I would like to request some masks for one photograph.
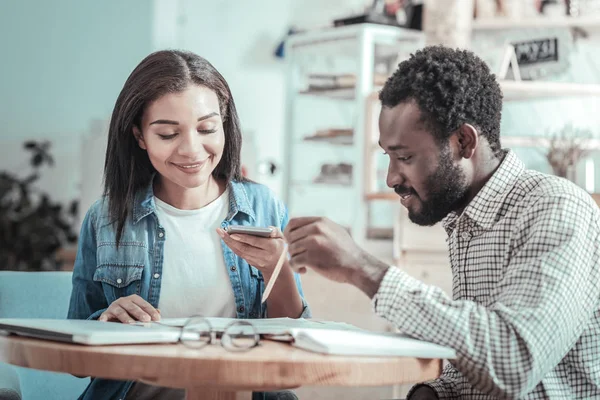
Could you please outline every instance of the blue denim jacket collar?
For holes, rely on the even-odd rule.
[[[256,218],[247,195],[246,190],[240,182],[234,181],[230,181],[228,185],[229,191],[229,212],[227,216],[227,221],[230,222],[238,212],[242,212],[249,216],[253,221]],[[154,195],[153,188],[154,176],[153,178],[145,189],[136,193],[133,210],[133,223],[136,224],[143,218],[155,212],[156,208],[154,200]]]

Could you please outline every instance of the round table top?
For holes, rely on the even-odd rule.
[[[87,346],[13,336],[0,336],[0,361],[24,367],[87,376],[124,380],[139,380],[156,385],[185,388],[207,386],[232,390],[267,390],[291,388],[307,385],[350,386],[375,386],[414,383],[438,377],[441,371],[441,361],[433,359],[419,359],[407,357],[332,356],[309,352],[294,347],[287,343],[262,340],[260,346],[246,352],[229,352],[219,345],[212,345],[199,349],[191,349],[179,344],[116,345],[110,346]]]

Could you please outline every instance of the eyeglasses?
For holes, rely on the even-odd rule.
[[[260,336],[254,326],[249,321],[233,321],[228,324],[222,332],[215,330],[207,319],[199,316],[195,316],[188,319],[181,329],[179,340],[182,344],[189,348],[198,349],[217,342],[218,337],[220,332],[220,343],[222,347],[229,351],[241,352],[249,350],[260,345]]]

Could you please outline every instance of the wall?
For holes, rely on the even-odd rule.
[[[21,150],[21,142],[30,139],[46,139],[51,141],[56,162],[56,167],[46,172],[39,186],[59,201],[79,197],[79,167],[82,161],[81,154],[82,139],[94,118],[106,119],[110,114],[118,93],[131,70],[152,48],[152,3],[140,0],[130,1],[55,0],[51,1],[20,0],[16,1],[2,1],[0,15],[0,48],[4,49],[0,68],[0,144],[2,151],[0,170],[7,169],[14,172],[27,173],[23,168],[26,154]]]
[[[51,139],[57,165],[46,172],[39,186],[58,200],[65,201],[81,195],[79,166],[85,169],[83,211],[98,194],[104,149],[102,140],[95,136],[106,134],[96,127],[108,120],[118,93],[129,73],[141,59],[153,50],[165,48],[182,48],[194,51],[210,60],[223,74],[229,82],[235,97],[245,134],[245,154],[257,161],[272,161],[282,168],[285,91],[284,83],[285,61],[274,57],[273,52],[292,24],[304,28],[313,28],[329,24],[332,18],[361,11],[365,0],[333,0],[326,2],[314,0],[258,0],[239,2],[234,6],[226,0],[201,1],[191,0],[116,1],[68,0],[45,1],[23,0],[2,3],[0,15],[0,46],[6,51],[0,70],[0,121],[2,125],[0,169],[20,170],[26,155],[21,148],[22,141],[29,139]],[[256,178],[281,194],[281,174],[280,170],[275,176],[261,175]],[[86,154],[80,154],[82,146]]]

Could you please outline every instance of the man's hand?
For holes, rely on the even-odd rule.
[[[288,250],[291,257],[290,261],[292,268],[301,274],[305,268],[311,268],[320,274],[333,281],[344,283],[352,283],[371,297],[376,293],[380,282],[387,270],[388,266],[380,262],[360,248],[356,244],[344,228],[328,219],[319,217],[291,218],[286,228],[284,234],[289,245]]]

